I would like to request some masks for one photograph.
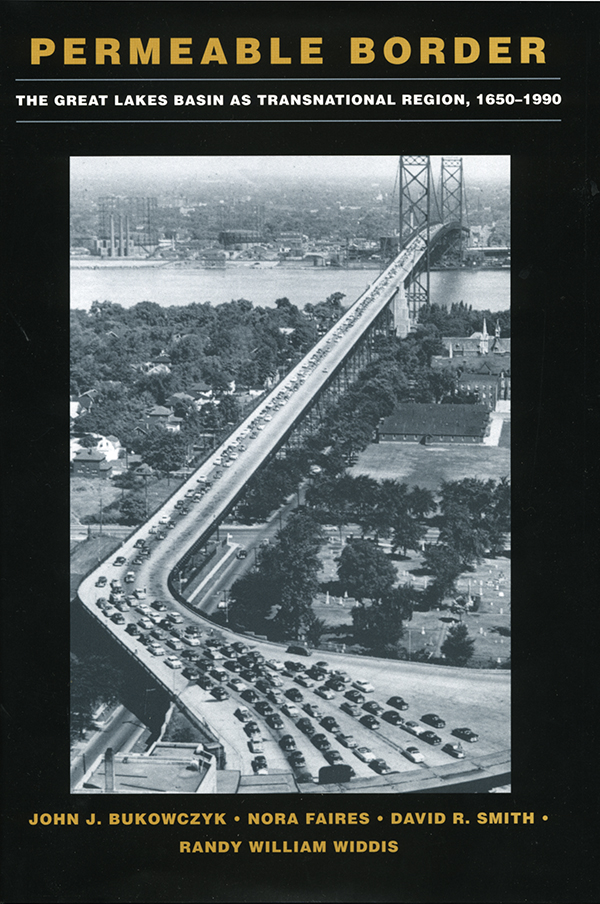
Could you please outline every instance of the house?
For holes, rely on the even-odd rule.
[[[481,443],[488,429],[489,419],[489,410],[483,405],[460,405],[425,403],[403,403],[398,405],[392,415],[386,418],[382,418],[377,429],[377,441],[411,442],[426,445],[432,443]]]
[[[73,472],[75,476],[94,477],[92,478],[106,479],[110,477],[112,473],[112,464],[106,460],[104,453],[91,449],[83,449],[76,454],[73,460]]]
[[[469,337],[443,337],[442,342],[449,358],[459,358],[489,355],[510,355],[511,347],[511,340],[502,338],[500,334],[500,325],[496,324],[494,336],[488,335],[486,321],[484,317],[482,331],[475,332]]]
[[[162,426],[171,432],[180,432],[181,426],[183,419],[175,416],[172,408],[167,408],[163,406],[156,405],[146,413],[146,423],[149,428],[158,425]]]

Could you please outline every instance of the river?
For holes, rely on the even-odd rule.
[[[273,307],[277,298],[286,297],[301,309],[307,303],[318,303],[337,291],[344,293],[346,304],[355,300],[378,275],[375,269],[353,270],[311,268],[307,269],[232,267],[223,270],[162,268],[124,268],[102,267],[98,269],[71,268],[71,308],[88,310],[93,302],[109,300],[128,308],[142,301],[150,301],[166,306],[208,302],[215,305],[229,302],[234,299],[244,298],[257,305]],[[510,308],[510,270],[478,270],[436,271],[431,273],[431,302],[448,305],[462,301],[478,310],[500,311]]]

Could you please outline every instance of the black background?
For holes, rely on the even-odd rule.
[[[595,456],[585,454],[597,421],[598,187],[598,12],[595,4],[433,4],[41,3],[3,3],[2,190],[3,400],[2,480],[3,654],[3,900],[63,902],[273,901],[330,902],[581,902],[598,900],[594,842],[597,814],[594,703],[597,593],[592,567],[596,555]],[[512,156],[513,476],[513,737],[514,767],[512,795],[223,797],[70,795],[68,787],[68,534],[69,478],[65,450],[68,427],[69,155],[403,154],[508,154]],[[347,35],[368,35],[379,41],[393,36],[540,35],[546,38],[548,63],[542,75],[561,75],[562,123],[418,123],[285,123],[245,123],[16,125],[13,76],[32,77],[27,62],[28,36],[193,36],[200,44],[208,36],[274,36],[325,35],[326,65],[302,68],[311,76],[357,78],[356,90],[369,90],[368,77],[436,77],[431,67],[346,67]],[[312,855],[179,855],[179,840],[250,838],[399,839],[398,854]],[[151,827],[108,827],[107,812],[166,812],[227,811],[227,827],[214,831]],[[349,830],[301,827],[305,810],[370,812],[371,826]],[[102,826],[32,828],[27,821],[34,812],[96,812]],[[390,811],[444,811],[448,823],[433,827],[390,826]],[[493,811],[535,812],[534,826],[477,826],[475,813]],[[300,827],[248,829],[247,812],[297,812]],[[472,77],[522,76],[532,66],[487,66],[483,61],[470,67]],[[77,79],[85,74],[58,66],[44,74]],[[464,811],[469,826],[450,826],[452,810]],[[185,76],[225,77],[189,66]],[[274,75],[267,65],[252,75]],[[156,76],[174,77],[166,66]],[[308,76],[291,66],[290,76]]]

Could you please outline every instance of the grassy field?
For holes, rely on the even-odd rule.
[[[349,470],[352,475],[366,474],[376,479],[393,479],[411,486],[415,485],[436,491],[444,480],[450,481],[473,477],[483,480],[498,480],[504,476],[510,476],[510,449],[504,446],[501,438],[502,445],[497,447],[479,445],[438,445],[424,446],[414,443],[387,442],[368,446],[360,455],[355,466]],[[509,427],[505,423],[502,433]]]
[[[113,485],[112,481],[97,480],[92,478],[72,477],[70,484],[71,510],[71,523],[88,523],[88,519],[93,516],[99,517],[101,504],[105,512],[111,504],[133,491],[128,490],[124,491]],[[183,479],[166,478],[149,478],[147,487],[149,515],[155,510],[181,485]],[[143,496],[146,489],[142,486],[136,492]],[[111,514],[107,511],[107,522]]]
[[[488,667],[499,659],[505,661],[511,656],[511,639],[497,632],[496,627],[511,628],[511,584],[510,559],[502,557],[495,559],[485,559],[470,572],[460,575],[457,584],[457,594],[481,594],[482,601],[478,612],[463,614],[462,619],[476,642],[471,666]],[[411,621],[406,625],[407,632],[402,644],[414,652],[424,649],[434,654],[438,651],[454,616],[448,611],[434,611],[428,612],[415,612]],[[328,595],[325,589],[312,604],[315,614],[333,628],[352,624],[351,612],[356,601],[339,596],[332,589]],[[323,585],[335,586],[337,578],[337,559],[342,549],[338,530],[328,528],[325,533],[329,538],[320,555],[323,568],[319,576]],[[399,584],[411,583],[418,588],[424,588],[429,580],[429,576],[420,574],[421,556],[411,550],[406,558],[396,557],[392,560],[397,570]],[[344,530],[344,536],[353,533],[356,537],[361,531],[355,526]],[[340,641],[339,634],[326,635],[323,640]]]

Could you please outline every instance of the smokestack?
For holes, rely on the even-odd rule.
[[[114,755],[112,748],[107,748],[105,755],[105,793],[114,793],[115,789]]]

